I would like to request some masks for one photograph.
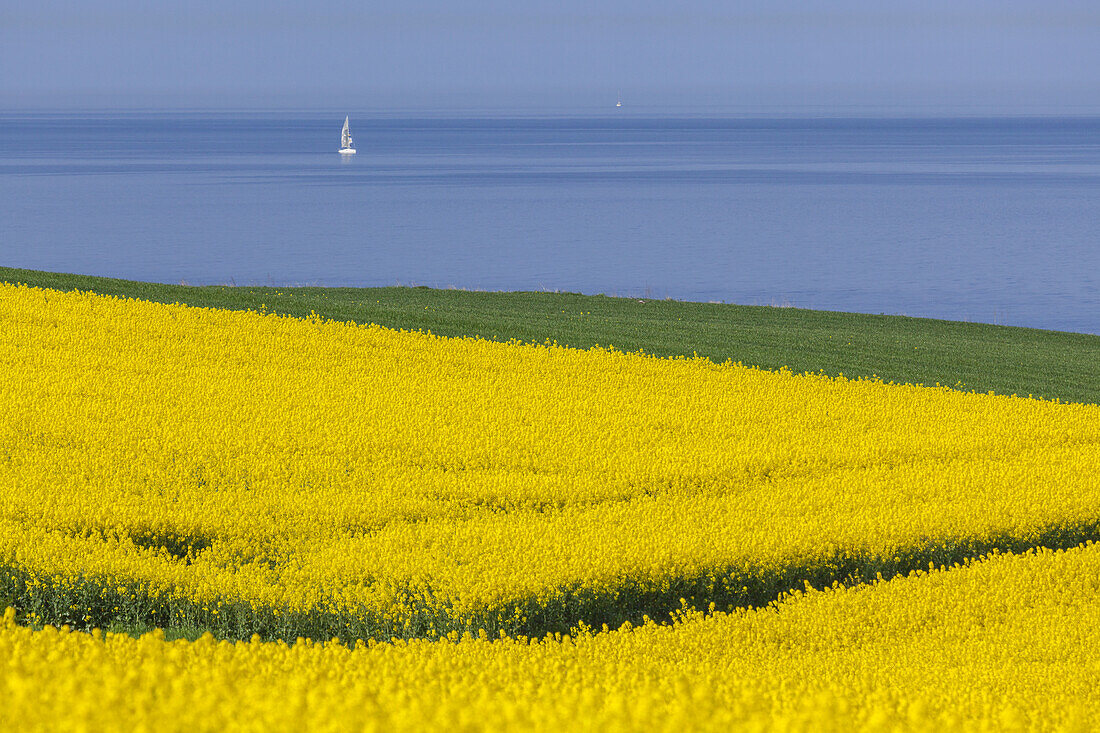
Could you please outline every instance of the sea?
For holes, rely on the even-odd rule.
[[[663,114],[615,110],[600,114],[446,115],[352,112],[350,124],[358,154],[337,154],[344,111],[0,112],[0,265],[170,283],[353,286],[417,285],[475,290],[538,290],[908,315],[1100,334],[1100,117],[912,118]]]

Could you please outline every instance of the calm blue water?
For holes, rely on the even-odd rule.
[[[259,284],[389,285],[398,283],[476,289],[545,289],[926,316],[1100,333],[1100,119],[748,119],[607,117],[498,119],[406,119],[351,116],[359,154],[349,159],[335,153],[342,118],[281,114],[6,114],[0,115],[0,265],[169,282]]]

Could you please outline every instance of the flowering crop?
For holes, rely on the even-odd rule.
[[[0,623],[0,726],[25,730],[503,730],[874,730],[1095,730],[1100,724],[1100,544],[1066,551],[993,556],[960,568],[933,571],[864,586],[796,594],[766,608],[708,615],[687,613],[676,623],[532,640],[468,638],[369,644],[218,642],[208,635],[197,642],[165,642],[158,632],[139,638],[19,627],[11,611]]]
[[[0,600],[31,621],[88,627],[118,621],[207,627],[227,635],[355,639],[436,636],[455,630],[526,633],[665,615],[682,597],[698,607],[766,602],[787,588],[952,561],[996,547],[1075,544],[1097,534],[1100,518],[1100,407],[766,371],[706,361],[434,336],[344,323],[205,309],[0,285]]]

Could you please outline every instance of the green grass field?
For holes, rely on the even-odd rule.
[[[491,339],[541,342],[550,339],[572,347],[611,346],[626,351],[642,350],[660,356],[700,354],[716,361],[732,360],[773,370],[785,366],[796,372],[814,371],[851,376],[876,376],[889,381],[947,385],[967,390],[1025,395],[1079,402],[1100,403],[1100,336],[896,316],[869,315],[797,309],[537,292],[478,292],[398,287],[379,288],[249,287],[168,285],[0,267],[0,280],[63,290],[75,289],[155,301],[218,308],[259,310],[304,317],[313,311],[323,318],[434,332],[445,336],[476,335]]]

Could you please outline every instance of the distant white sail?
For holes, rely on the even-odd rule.
[[[349,119],[346,115],[341,134],[341,147],[339,152],[345,154],[354,154],[355,152],[354,145],[349,126]]]

